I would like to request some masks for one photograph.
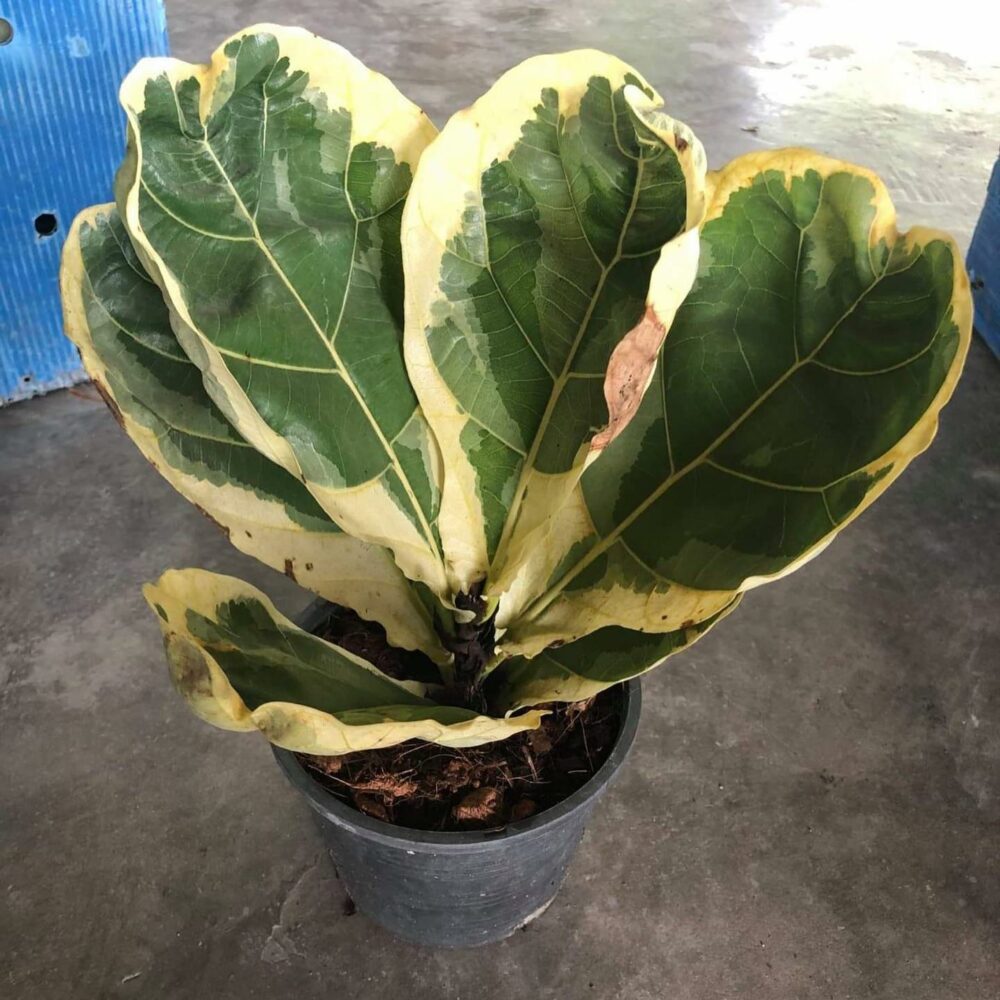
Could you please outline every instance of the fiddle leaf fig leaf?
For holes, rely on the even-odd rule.
[[[548,647],[533,658],[517,656],[505,661],[489,676],[487,692],[499,710],[515,711],[528,706],[551,702],[573,702],[585,700],[614,685],[645,673],[659,665],[666,659],[686,649],[737,607],[743,595],[737,595],[724,609],[701,622],[668,632],[644,632],[618,627],[604,627],[568,644]]]
[[[601,52],[579,51],[530,59],[508,72],[473,106],[455,115],[423,154],[403,216],[403,246],[407,304],[406,367],[442,450],[445,470],[439,528],[455,591],[467,591],[488,575],[494,582],[519,561],[516,553],[573,488],[602,428],[629,419],[628,407],[648,386],[658,346],[614,352],[643,312],[652,270],[664,245],[679,239],[672,299],[677,306],[695,277],[697,234],[682,235],[699,223],[704,206],[705,155],[688,127],[655,110],[659,99],[631,67]]]
[[[435,704],[424,684],[394,680],[357,655],[302,630],[280,613],[260,591],[234,578],[197,570],[172,570],[144,588],[146,599],[160,620],[173,684],[198,716],[216,727],[237,731],[259,730],[270,742],[295,752],[335,755],[417,739],[452,747],[474,746],[538,727],[545,712],[531,711],[507,718],[491,718],[467,709]]]
[[[262,455],[239,436],[205,392],[200,372],[181,350],[170,328],[167,305],[137,258],[113,204],[87,208],[76,219],[64,246],[61,282],[67,334],[78,347],[85,367],[120,422],[146,458],[179,492],[222,526],[235,546],[331,601],[351,607],[362,617],[381,622],[394,645],[424,651],[440,662],[446,658],[421,602],[386,550],[344,534],[294,476]]]
[[[526,654],[612,624],[667,632],[706,619],[729,604],[735,594],[791,572],[819,552],[842,528],[868,507],[933,440],[941,410],[955,388],[972,332],[969,285],[956,245],[946,234],[920,227],[898,234],[893,206],[881,181],[867,170],[801,150],[780,150],[740,157],[712,179],[697,280],[665,336],[654,381],[631,422],[587,469],[571,502],[552,517],[517,586],[501,602],[501,626],[511,625],[504,644]],[[531,591],[534,579],[546,581],[540,593]]]
[[[448,600],[436,528],[440,471],[437,450],[406,374],[402,353],[403,288],[399,228],[403,205],[420,154],[436,132],[431,122],[384,77],[367,69],[346,51],[301,29],[262,25],[242,31],[223,43],[206,66],[169,59],[143,59],[121,85],[121,100],[129,121],[130,151],[117,182],[118,205],[141,258],[167,298],[179,344],[203,372],[205,388],[240,435],[296,477],[346,532],[390,549],[404,572]]]

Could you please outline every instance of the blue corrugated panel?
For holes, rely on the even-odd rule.
[[[994,166],[988,187],[986,201],[975,231],[967,259],[972,284],[975,307],[975,328],[997,356],[1000,357],[1000,159]]]
[[[57,279],[61,243],[74,215],[86,205],[112,200],[111,181],[124,147],[124,115],[117,103],[117,89],[124,74],[142,55],[163,55],[168,51],[163,0],[0,0],[0,15],[13,31],[0,22],[0,39],[11,36],[0,48],[0,263],[0,404],[78,381],[83,376],[75,350],[62,334]]]

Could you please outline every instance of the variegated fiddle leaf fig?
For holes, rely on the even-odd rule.
[[[257,730],[282,747],[324,755],[418,739],[466,747],[539,726],[545,702],[582,700],[688,647],[737,606],[744,591],[790,572],[818,553],[928,446],[961,370],[971,331],[970,291],[959,254],[947,235],[918,227],[900,235],[886,188],[870,171],[799,149],[751,154],[706,177],[703,148],[631,67],[597,51],[538,57],[513,69],[440,132],[389,83],[336,46],[297,29],[261,25],[233,35],[205,66],[144,59],[122,84],[130,146],[116,185],[117,202],[82,212],[65,245],[62,280],[67,330],[121,424],[166,479],[225,528],[237,547],[385,628],[390,642],[424,665],[399,681],[345,649],[299,630],[250,585],[198,570],[171,571],[145,591],[163,629],[173,681],[199,716],[226,729]]]

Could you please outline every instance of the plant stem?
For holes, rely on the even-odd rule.
[[[456,595],[455,606],[474,615],[469,622],[456,621],[453,635],[442,635],[442,641],[455,656],[453,680],[449,693],[455,703],[478,712],[485,711],[485,700],[480,689],[487,673],[487,668],[493,657],[495,644],[495,613],[483,619],[488,604],[482,596],[483,580],[471,587],[469,592]]]

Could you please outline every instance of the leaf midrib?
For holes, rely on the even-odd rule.
[[[571,203],[581,232],[593,257],[601,267],[601,273],[562,369],[555,381],[530,449],[522,462],[517,485],[506,515],[495,555],[490,563],[489,574],[493,574],[495,568],[503,565],[515,526],[528,479],[534,470],[536,459],[556,405],[572,374],[571,369],[609,274],[622,259],[624,241],[638,203],[646,157],[631,157],[637,165],[631,201],[620,231],[615,254],[606,265],[594,249],[580,215],[580,210],[567,174],[561,146],[562,131],[557,124],[556,137],[560,163]]]

